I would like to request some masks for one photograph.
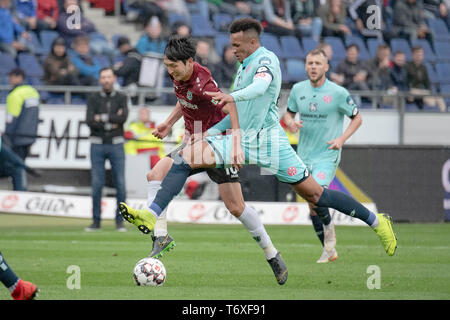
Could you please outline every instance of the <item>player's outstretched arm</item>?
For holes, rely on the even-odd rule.
[[[181,104],[177,101],[175,108],[164,122],[158,125],[152,133],[156,138],[162,139],[168,135],[173,125],[182,117]]]
[[[339,150],[344,144],[358,129],[361,126],[362,122],[362,118],[360,113],[357,114],[357,115],[352,118],[350,123],[346,129],[341,136],[328,142],[331,146],[327,149],[337,149]]]
[[[287,112],[283,115],[282,119],[285,123],[287,127],[287,128],[291,133],[295,133],[302,127],[303,127],[302,121],[300,119],[299,121],[295,120],[295,113],[294,113],[289,110],[287,110]]]

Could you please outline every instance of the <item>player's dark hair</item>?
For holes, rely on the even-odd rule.
[[[192,39],[187,37],[177,36],[172,36],[168,41],[164,51],[164,55],[170,60],[175,62],[182,61],[185,65],[188,58],[195,58],[196,52],[196,47]]]
[[[229,31],[231,34],[236,33],[243,31],[244,32],[250,30],[254,30],[258,35],[259,36],[260,35],[262,31],[262,27],[261,23],[257,20],[252,18],[247,17],[245,18],[241,18],[233,21],[229,27]]]

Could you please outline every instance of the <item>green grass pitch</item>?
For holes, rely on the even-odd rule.
[[[399,245],[395,256],[390,257],[386,255],[375,233],[369,227],[336,227],[338,259],[335,263],[323,264],[315,263],[321,253],[321,247],[311,226],[266,226],[274,244],[281,251],[289,270],[289,277],[286,285],[278,286],[260,248],[241,225],[224,226],[220,225],[169,224],[169,231],[176,241],[177,247],[162,258],[167,271],[167,280],[163,287],[137,287],[132,280],[132,270],[138,260],[148,255],[151,249],[151,240],[128,224],[126,233],[116,232],[112,221],[104,221],[102,231],[87,234],[84,229],[91,221],[79,219],[15,215],[0,213],[0,249],[8,263],[22,279],[36,283],[41,290],[38,299],[45,300],[97,299],[102,300],[125,299],[214,300],[237,299],[253,300],[354,299],[450,299],[450,224],[395,224],[394,229],[398,237]],[[67,283],[72,274],[66,271],[71,264],[80,267],[81,289],[69,289]],[[370,265],[379,266],[381,289],[368,289],[367,282],[373,274],[367,272]],[[9,292],[4,288],[0,290],[0,300],[10,300]]]

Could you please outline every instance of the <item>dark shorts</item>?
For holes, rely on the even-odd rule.
[[[234,167],[230,167],[228,168],[201,168],[192,170],[189,176],[205,171],[208,175],[210,179],[214,182],[218,184],[227,183],[240,183],[238,172]],[[177,153],[185,147],[184,143],[165,156],[172,158],[173,153]]]

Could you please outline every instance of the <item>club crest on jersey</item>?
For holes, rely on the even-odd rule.
[[[328,95],[326,95],[323,97],[323,101],[328,104],[329,103],[332,101],[332,96]]]
[[[287,174],[290,176],[295,176],[297,173],[297,168],[294,166],[292,166],[287,169]]]
[[[192,96],[193,98],[192,93],[192,92],[188,90],[187,93],[187,95],[186,95],[189,100],[192,100]]]
[[[318,109],[318,104],[315,102],[311,102],[309,105],[309,111],[312,112],[316,112]]]

